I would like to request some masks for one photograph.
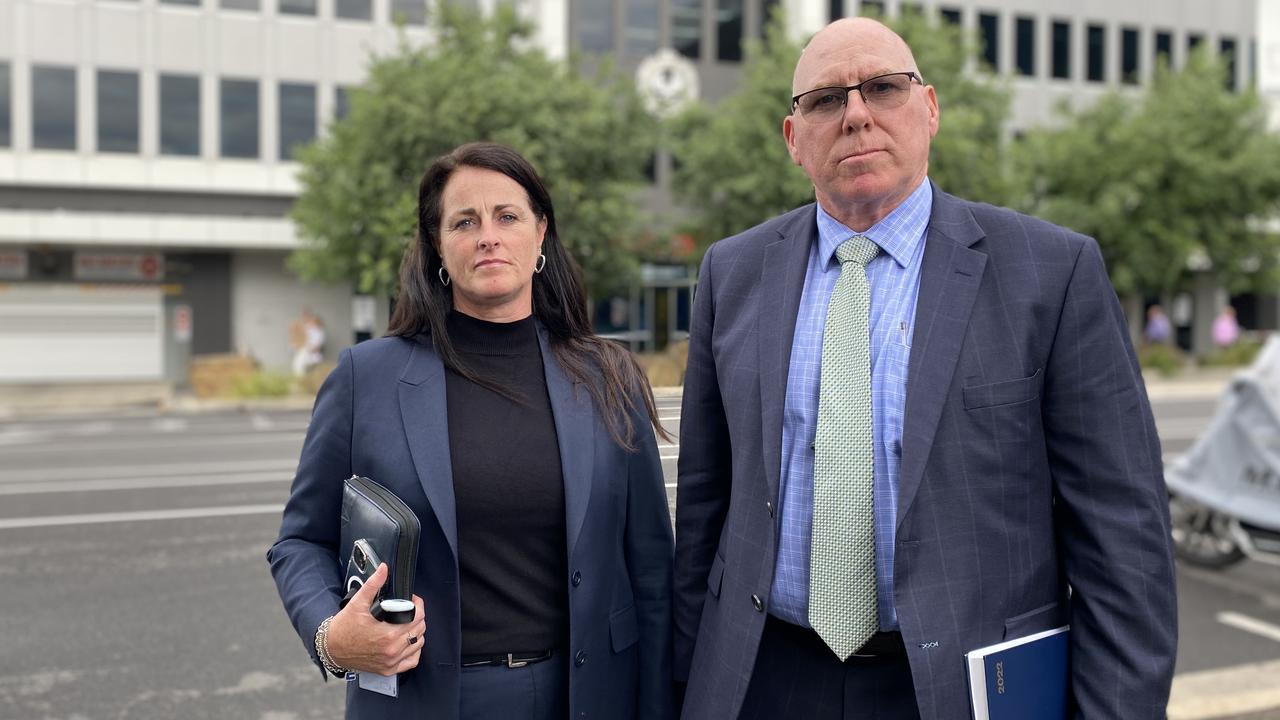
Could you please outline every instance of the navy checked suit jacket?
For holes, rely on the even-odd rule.
[[[424,599],[426,628],[419,666],[400,675],[397,699],[347,685],[346,717],[379,720],[459,717],[461,632],[457,534],[447,422],[444,367],[426,335],[412,340],[390,336],[348,348],[319,392],[278,539],[267,555],[285,610],[315,662],[314,637],[321,620],[337,612],[346,560],[338,557],[341,495],[344,479],[359,473],[389,488],[412,508],[422,524],[413,592]],[[540,328],[539,336],[562,465],[570,577],[563,579],[571,618],[568,657],[584,661],[569,664],[569,700],[573,718],[665,719],[671,717],[671,524],[658,450],[643,412],[633,414],[639,450],[630,454],[613,442],[585,388],[574,386],[548,350],[546,331]],[[476,438],[477,442],[501,442],[502,438]]]
[[[1165,717],[1177,645],[1174,573],[1159,441],[1124,318],[1093,239],[1005,209],[963,201],[935,189],[923,260],[910,362],[902,446],[894,595],[922,720],[969,720],[964,652],[1070,622],[1074,716],[1130,720]],[[810,246],[817,241],[815,206],[810,204],[711,246],[703,261],[694,309],[681,422],[675,568],[675,677],[688,681],[683,717],[692,720],[734,718],[739,714],[759,646],[774,568],[784,397],[792,338]]]

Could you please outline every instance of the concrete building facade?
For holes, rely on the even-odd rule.
[[[287,213],[299,190],[292,149],[322,134],[328,122],[344,114],[347,89],[361,82],[370,56],[392,51],[399,42],[429,43],[422,0],[0,0],[0,383],[182,380],[187,356],[246,351],[268,368],[288,367],[287,328],[305,306],[315,311],[328,325],[330,358],[354,337],[352,286],[303,284],[284,261],[300,242]],[[736,88],[746,41],[759,35],[771,9],[781,5],[799,38],[839,16],[919,11],[968,28],[986,41],[985,62],[1012,79],[1015,129],[1052,121],[1052,107],[1061,100],[1085,104],[1109,88],[1146,85],[1160,53],[1179,66],[1191,48],[1204,43],[1233,58],[1234,86],[1260,85],[1280,98],[1274,39],[1257,29],[1280,20],[1254,0],[952,0],[924,2],[832,0],[482,0],[481,10],[509,1],[537,27],[535,41],[553,56],[610,54],[630,73],[663,49],[693,71],[697,96],[714,103]],[[688,294],[662,297],[662,282],[633,297],[627,315],[632,328],[664,322],[678,334]],[[671,157],[658,156],[647,201],[660,213],[670,208]],[[670,304],[660,320],[653,310],[660,303]],[[385,301],[371,315],[386,319]]]

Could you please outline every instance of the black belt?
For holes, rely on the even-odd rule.
[[[553,653],[552,649],[540,652],[495,654],[465,655],[461,657],[461,667],[498,666],[504,665],[510,668],[518,668],[550,659]]]
[[[880,658],[896,657],[904,658],[908,655],[900,631],[876,632],[862,647],[854,652],[847,662],[859,658],[875,657]],[[769,614],[766,618],[766,628],[791,638],[792,642],[819,654],[831,653],[826,644],[814,630],[789,623]]]

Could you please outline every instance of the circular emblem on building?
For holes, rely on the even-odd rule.
[[[691,61],[669,48],[664,48],[642,60],[636,70],[636,81],[647,110],[656,116],[664,118],[673,116],[699,96],[699,82],[697,69]]]

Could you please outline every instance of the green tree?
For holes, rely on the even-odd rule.
[[[1254,91],[1232,92],[1223,85],[1224,66],[1207,51],[1200,51],[1177,73],[1160,67],[1150,87],[1137,98],[1130,92],[1113,91],[1086,109],[1072,112],[1064,108],[1060,126],[1031,132],[1019,144],[1019,165],[1032,182],[1020,205],[1029,212],[1097,238],[1118,292],[1126,296],[1156,296],[1187,287],[1189,260],[1208,259],[1218,282],[1234,290],[1261,289],[1274,281],[1280,253],[1280,239],[1259,230],[1258,218],[1274,217],[1280,209],[1280,140],[1265,131],[1265,111]]]
[[[789,38],[783,13],[776,10],[762,40],[748,43],[739,89],[715,106],[697,103],[675,120],[671,129],[673,151],[680,164],[674,182],[683,204],[694,209],[689,227],[701,245],[740,231],[776,215],[813,200],[813,187],[803,172],[791,162],[781,132],[782,121],[789,108],[792,74],[802,46]],[[944,190],[972,199],[1001,203],[1009,198],[1008,162],[1002,137],[1009,108],[1009,92],[990,75],[965,72],[973,53],[973,43],[958,31],[911,13],[889,24],[911,45],[924,81],[935,86],[941,109],[940,130],[932,145],[929,174]]]
[[[635,271],[636,203],[632,199],[656,140],[655,123],[646,115],[630,82],[607,67],[587,78],[575,63],[549,59],[530,39],[531,28],[503,4],[488,18],[444,2],[430,16],[435,41],[423,48],[401,44],[396,54],[372,60],[365,83],[351,92],[349,116],[331,125],[328,135],[301,153],[301,194],[292,212],[305,244],[292,258],[293,267],[310,280],[352,279],[360,292],[390,296],[397,288],[400,257],[415,229],[418,181],[430,161],[460,144],[480,140],[498,141],[519,150],[538,168],[553,196],[561,238],[582,266],[590,289],[600,293],[625,285]]]

